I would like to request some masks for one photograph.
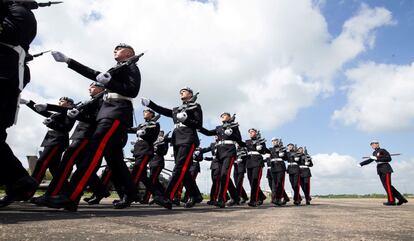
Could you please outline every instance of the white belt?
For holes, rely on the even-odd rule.
[[[384,164],[388,162],[386,162],[377,162],[377,164]]]
[[[275,158],[271,159],[271,162],[283,162],[283,159],[281,158]]]
[[[231,144],[236,145],[237,142],[230,140],[221,140],[223,141],[219,141],[216,145]]]
[[[289,163],[289,165],[299,165],[296,163]]]
[[[184,124],[182,123],[178,123],[174,125],[175,128],[184,127],[188,127]]]
[[[249,150],[248,155],[262,155],[257,151],[250,151]]]
[[[109,92],[111,93],[106,93],[103,98],[104,100],[111,99],[120,99],[132,101],[133,98],[128,97],[121,95],[117,93]]]
[[[19,57],[18,64],[18,73],[19,83],[18,87],[20,91],[22,91],[24,87],[24,72],[26,53],[25,51],[20,45],[16,46],[0,42],[0,44],[1,44],[8,47],[12,49],[17,53]],[[17,99],[17,103],[15,116],[14,123],[15,125],[17,122],[18,114],[20,106],[20,93]]]
[[[308,166],[300,165],[300,168],[310,168]]]

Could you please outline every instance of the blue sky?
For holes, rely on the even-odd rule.
[[[111,52],[114,45],[125,42],[135,46],[137,52],[149,50],[139,63],[143,80],[139,97],[145,96],[167,107],[178,105],[178,88],[188,85],[200,92],[199,102],[203,106],[205,127],[212,128],[218,123],[218,116],[222,111],[236,112],[241,126],[243,138],[247,138],[246,130],[251,127],[261,129],[269,144],[272,137],[281,137],[285,144],[291,142],[308,148],[310,154],[314,155],[314,192],[319,194],[334,193],[356,193],[383,192],[375,171],[375,166],[359,169],[355,166],[360,158],[371,153],[369,142],[377,138],[388,151],[404,155],[394,159],[394,182],[404,187],[404,191],[414,193],[414,188],[409,186],[414,167],[414,153],[411,148],[411,138],[414,127],[414,99],[410,93],[414,92],[413,52],[411,48],[414,41],[414,1],[385,1],[283,0],[253,1],[222,0],[210,1],[159,0],[149,1],[126,0],[120,5],[116,1],[74,0],[52,8],[36,10],[39,27],[37,38],[32,46],[32,53],[50,49],[58,50],[96,69],[103,70],[113,65]],[[23,94],[26,98],[51,102],[55,101],[62,95],[68,95],[80,100],[87,98],[86,89],[89,83],[50,57],[42,57],[31,63],[32,81]],[[11,142],[17,145],[16,153],[23,159],[26,154],[36,152],[45,130],[41,124],[41,119],[23,108],[20,123],[11,133]],[[203,163],[200,185],[204,192],[209,188],[208,163]],[[136,98],[134,105],[138,123],[142,120],[140,100]],[[168,131],[172,128],[172,120],[161,118],[162,128]],[[203,145],[207,145],[214,139],[200,135]],[[130,145],[124,151],[129,156]]]

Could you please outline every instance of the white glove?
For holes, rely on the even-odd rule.
[[[139,136],[142,136],[146,134],[146,131],[142,129],[140,129],[136,132],[137,136],[141,137]]]
[[[270,158],[272,156],[268,153],[267,153],[263,155],[264,159]]]
[[[188,117],[186,112],[184,111],[179,113],[178,112],[177,117],[178,121],[183,122],[188,118],[186,117]]]
[[[42,112],[46,110],[47,106],[46,104],[35,104],[34,107],[37,111]]]
[[[377,160],[377,157],[372,155],[371,157],[370,155],[370,159]]]
[[[309,162],[305,161],[305,164],[306,166],[310,164]]]
[[[144,106],[148,106],[150,104],[150,100],[148,98],[142,97],[141,100],[141,104]]]
[[[299,157],[295,157],[294,159],[295,161],[299,161]]]
[[[29,103],[31,101],[29,101],[25,99],[21,98],[19,103],[23,105],[25,105]]]
[[[227,129],[224,131],[225,135],[229,136],[232,135],[233,131],[232,129]]]
[[[51,53],[54,58],[56,62],[63,62],[67,63],[69,59],[69,58],[62,53],[58,51],[52,51]]]
[[[284,152],[279,152],[279,157],[283,157],[284,156]]]
[[[358,167],[362,167],[362,165],[361,164],[357,164]]]
[[[106,72],[107,73],[101,73],[96,76],[96,81],[105,85],[106,84],[111,80],[111,76],[110,74]]]
[[[51,123],[52,121],[52,119],[48,118],[46,118],[43,122],[44,125],[47,125]]]
[[[261,151],[263,147],[261,146],[263,145],[257,145],[256,148],[257,151]]]
[[[242,161],[242,159],[238,159],[237,158],[236,163],[241,163]]]
[[[79,110],[78,110],[74,108],[67,111],[67,116],[70,118],[77,118],[75,117],[79,114]]]
[[[201,155],[200,154],[200,151],[196,150],[195,152],[194,150],[194,155],[197,156]]]

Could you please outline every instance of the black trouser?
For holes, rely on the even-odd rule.
[[[285,176],[285,172],[283,171],[279,172],[271,172],[272,180],[272,194],[274,194],[275,200],[281,200],[282,198],[287,199],[288,199],[287,195],[284,189]]]
[[[221,201],[226,202],[227,200],[227,192],[228,190],[232,199],[238,202],[240,199],[236,188],[233,182],[230,177],[231,175],[231,170],[233,166],[234,160],[237,158],[233,156],[234,157],[226,157],[222,162],[220,173],[220,187],[219,191],[218,200]]]
[[[110,189],[109,184],[110,186],[110,182],[112,182],[112,184],[116,191],[119,197],[122,199],[125,192],[124,189],[120,183],[113,180],[112,175],[112,171],[107,165],[104,170],[102,172],[100,177],[99,178],[96,174],[91,176],[92,181],[91,179],[88,184],[90,188],[93,192],[93,196],[97,197],[104,196],[103,194],[109,191]],[[95,175],[98,180],[95,180]]]
[[[261,191],[260,186],[260,182],[262,174],[262,166],[256,166],[258,167],[248,168],[247,169],[247,173],[249,181],[251,188],[250,202],[252,203],[262,200],[262,196],[263,194]]]
[[[58,172],[61,159],[63,153],[65,149],[65,146],[61,144],[55,144],[57,145],[50,146],[46,146],[40,155],[37,161],[33,172],[31,175],[38,183],[40,185],[45,175],[47,169],[49,169],[53,177],[53,178],[57,178],[59,174],[59,172]],[[33,191],[32,196],[34,193]]]
[[[391,172],[387,173],[383,173],[379,174],[379,176],[386,192],[387,193],[388,201],[392,203],[395,202],[395,198],[399,200],[405,199],[404,198],[401,194],[395,187],[391,185]]]
[[[289,174],[289,177],[292,189],[293,189],[294,194],[293,198],[295,202],[300,202],[302,199],[300,193],[300,176],[299,172],[297,173]]]
[[[62,192],[65,192],[68,188],[68,182],[67,180],[72,172],[73,166],[76,164],[78,167],[81,160],[82,161],[84,157],[85,153],[89,140],[85,138],[86,139],[81,139],[73,140],[71,144],[67,147],[59,164],[58,169],[52,180],[49,185],[45,195],[53,196],[57,195]],[[96,196],[106,191],[106,186],[104,186],[94,172],[91,177],[88,184],[94,192]]]
[[[235,164],[235,168],[233,174],[233,178],[236,184],[236,189],[239,196],[240,197],[245,200],[249,199],[248,198],[247,194],[243,186],[244,177],[245,173],[243,172],[238,172],[238,168]]]
[[[211,176],[212,184],[210,192],[210,200],[213,201],[217,201],[218,196],[219,192],[220,182],[220,172],[221,168],[217,167],[219,168],[213,169],[211,169]]]
[[[189,193],[190,197],[200,197],[201,194],[194,180],[193,180],[189,171],[189,168],[192,164],[193,153],[195,149],[195,144],[184,145],[174,146],[174,156],[176,165],[173,170],[171,178],[167,186],[165,193],[166,198],[172,201],[182,181],[186,189]]]
[[[301,177],[300,180],[301,178],[300,183],[300,185],[304,194],[306,200],[309,201],[310,201],[311,197],[310,199],[310,178],[312,177]]]
[[[184,186],[184,183],[181,183],[176,193],[176,197],[180,199],[181,199],[182,195],[182,191]],[[196,170],[192,170],[191,172],[190,170],[190,174],[193,180],[196,182],[196,178],[197,178],[199,172]],[[184,201],[187,202],[189,198],[189,191],[188,193],[186,189],[186,192],[184,194]]]
[[[266,177],[268,181],[268,185],[271,191],[271,201],[274,202],[275,200],[275,192],[273,191],[274,187],[273,178],[271,171],[271,170],[268,166],[267,170]]]
[[[19,80],[18,54],[13,50],[6,46],[0,44],[1,45],[0,54],[0,81],[2,88],[2,92],[0,96],[0,159],[0,185],[4,185],[8,188],[21,178],[29,176],[28,173],[14,154],[10,147],[6,142],[7,136],[6,129],[13,125],[16,115],[16,110],[18,107],[18,102],[20,91],[18,87]],[[2,36],[6,35],[5,32]]]
[[[74,202],[79,202],[85,188],[91,176],[96,173],[100,166],[103,155],[104,156],[109,168],[111,169],[113,176],[113,181],[118,183],[125,188],[125,194],[131,197],[135,197],[138,191],[136,186],[134,183],[130,172],[124,161],[123,150],[127,140],[127,134],[126,127],[120,120],[105,119],[101,119],[98,123],[95,131],[90,140],[90,142],[87,147],[87,151],[83,160],[73,175],[70,183],[70,187],[67,193],[68,197]]]
[[[150,176],[149,178],[151,182],[152,186],[154,190],[159,190],[160,193],[164,193],[165,191],[165,190],[164,186],[160,183],[159,178],[160,175],[163,168],[163,166],[157,166],[153,167],[150,167]],[[146,193],[143,199],[148,201],[152,193],[148,190],[146,190]]]
[[[14,183],[21,178],[29,175],[25,168],[22,165],[6,142],[7,135],[6,130],[8,128],[3,125],[0,129],[0,155],[1,159],[0,164],[0,185],[5,185],[8,187]],[[2,118],[0,116],[0,123]],[[4,113],[0,114],[4,116]],[[17,103],[17,98],[16,101]]]
[[[106,189],[109,189],[109,184],[112,178],[112,172],[109,167],[106,167],[102,172],[100,178],[101,181],[104,186],[106,186]]]
[[[135,184],[139,186],[139,182],[142,182],[145,186],[147,191],[151,192],[152,193],[154,192],[152,184],[148,176],[147,171],[148,170],[147,166],[149,162],[152,158],[154,156],[145,154],[146,155],[136,156],[135,159],[135,163],[131,172],[132,177]],[[155,194],[159,195],[159,192]]]

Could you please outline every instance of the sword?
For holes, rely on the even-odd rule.
[[[390,156],[398,156],[403,154],[397,153],[393,154],[390,154]],[[366,156],[362,157],[362,159],[366,159],[371,157],[369,156]]]
[[[29,62],[33,60],[35,58],[41,56],[45,53],[47,53],[51,51],[52,50],[46,50],[48,51],[44,51],[36,54],[30,55],[30,54],[25,58],[25,62]]]

